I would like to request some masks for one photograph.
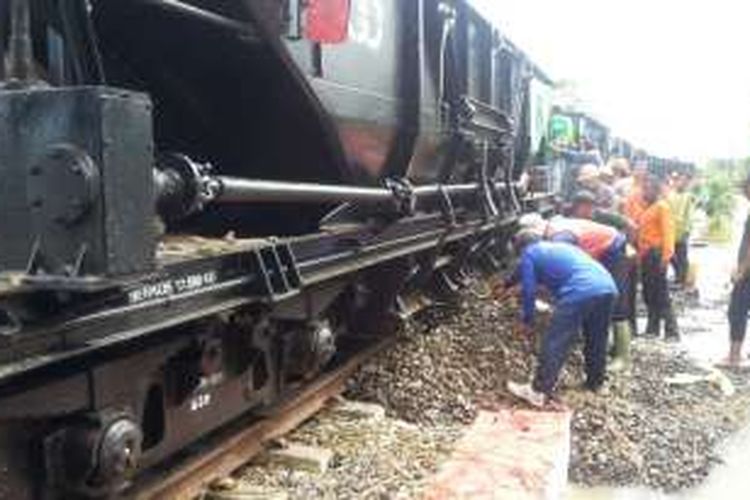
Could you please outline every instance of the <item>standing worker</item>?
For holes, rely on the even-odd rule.
[[[523,309],[523,331],[530,336],[534,322],[536,294],[540,285],[548,289],[555,299],[555,308],[549,327],[543,339],[535,378],[531,385],[508,382],[508,390],[517,397],[537,407],[543,407],[552,394],[561,369],[577,335],[582,329],[585,343],[584,350],[587,389],[596,390],[602,386],[605,378],[607,341],[612,306],[617,296],[617,288],[610,274],[598,263],[581,250],[569,244],[542,241],[536,232],[522,229],[514,239],[516,250],[522,254],[517,275],[521,280]]]
[[[675,272],[675,282],[681,287],[686,286],[687,282],[689,267],[689,240],[692,227],[691,223],[693,215],[694,202],[692,195],[689,191],[690,177],[687,173],[681,173],[675,177],[673,188],[668,198],[668,202],[674,219],[675,231],[675,252],[671,262]]]
[[[679,340],[679,334],[667,283],[667,270],[674,253],[674,223],[669,205],[662,197],[663,188],[662,181],[657,177],[652,175],[647,178],[643,192],[645,208],[638,221],[637,245],[641,267],[644,300],[647,308],[647,320],[646,335],[659,337],[662,320],[665,325],[665,339]]]
[[[750,308],[750,212],[745,221],[744,230],[737,258],[737,265],[733,272],[731,277],[733,285],[728,312],[728,316],[730,328],[730,349],[728,357],[724,360],[723,365],[733,368],[741,366],[741,353],[747,329],[748,315]],[[743,194],[750,201],[750,173],[743,183]]]
[[[648,163],[642,160],[636,162],[632,170],[630,181],[624,191],[624,197],[621,203],[620,208],[622,215],[632,222],[632,227],[630,235],[631,239],[631,243],[637,247],[638,231],[638,224],[641,216],[646,207],[643,194],[646,180],[648,173]],[[631,266],[631,276],[630,274],[631,287],[629,301],[629,307],[632,312],[631,319],[631,328],[634,335],[638,334],[636,316],[639,275],[643,274],[640,265],[640,260],[637,256],[634,260],[635,264]]]

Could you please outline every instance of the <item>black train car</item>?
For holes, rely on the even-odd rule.
[[[686,174],[691,176],[695,174],[696,167],[693,163],[683,161],[676,158],[665,158],[653,156],[648,156],[645,161],[648,163],[649,172],[663,179],[666,179],[675,174]]]
[[[630,161],[634,158],[635,154],[635,149],[630,142],[624,139],[618,137],[614,137],[611,141],[609,152],[609,157],[617,157],[626,159]]]
[[[314,375],[357,337],[385,330],[400,295],[425,288],[448,294],[466,264],[495,265],[521,206],[515,181],[524,167],[528,128],[528,85],[540,72],[463,1],[413,0],[0,0],[0,41],[5,61],[0,101],[0,498],[110,497],[125,492],[130,481],[224,424],[275,401],[295,384]]]

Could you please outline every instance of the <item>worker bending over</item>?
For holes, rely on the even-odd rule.
[[[530,230],[521,230],[514,239],[514,244],[521,257],[517,274],[520,280],[523,306],[522,317],[522,330],[529,336],[533,334],[537,291],[540,286],[544,287],[553,295],[555,306],[549,327],[543,339],[535,378],[532,385],[509,382],[507,387],[511,393],[537,407],[543,406],[552,394],[561,369],[578,334],[583,331],[586,380],[585,388],[595,391],[604,383],[608,332],[612,308],[618,294],[616,285],[605,268],[577,247],[564,243],[542,241],[538,233]]]
[[[586,219],[555,217],[547,221],[536,215],[522,217],[521,226],[535,233],[545,240],[572,244],[577,246],[604,266],[613,278],[618,290],[618,300],[614,303],[612,316],[614,335],[614,357],[612,369],[619,370],[627,366],[630,359],[630,345],[631,339],[629,302],[630,276],[630,266],[627,253],[628,244],[626,235],[611,227]]]

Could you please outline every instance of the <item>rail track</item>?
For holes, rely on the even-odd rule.
[[[126,493],[125,497],[140,500],[190,499],[200,494],[212,481],[229,475],[262,451],[265,443],[288,433],[318,412],[329,400],[342,392],[346,382],[363,363],[392,343],[393,337],[370,342],[353,351],[348,357],[333,366],[316,379],[301,387],[281,401],[260,413],[238,422],[199,443],[184,454],[157,470],[145,472]]]

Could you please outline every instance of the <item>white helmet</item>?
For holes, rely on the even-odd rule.
[[[525,214],[519,218],[519,229],[533,229],[540,226],[544,223],[544,219],[540,214],[536,213],[529,213]]]
[[[580,167],[577,178],[578,183],[585,182],[595,180],[599,178],[600,172],[598,166],[594,164],[585,164]]]

